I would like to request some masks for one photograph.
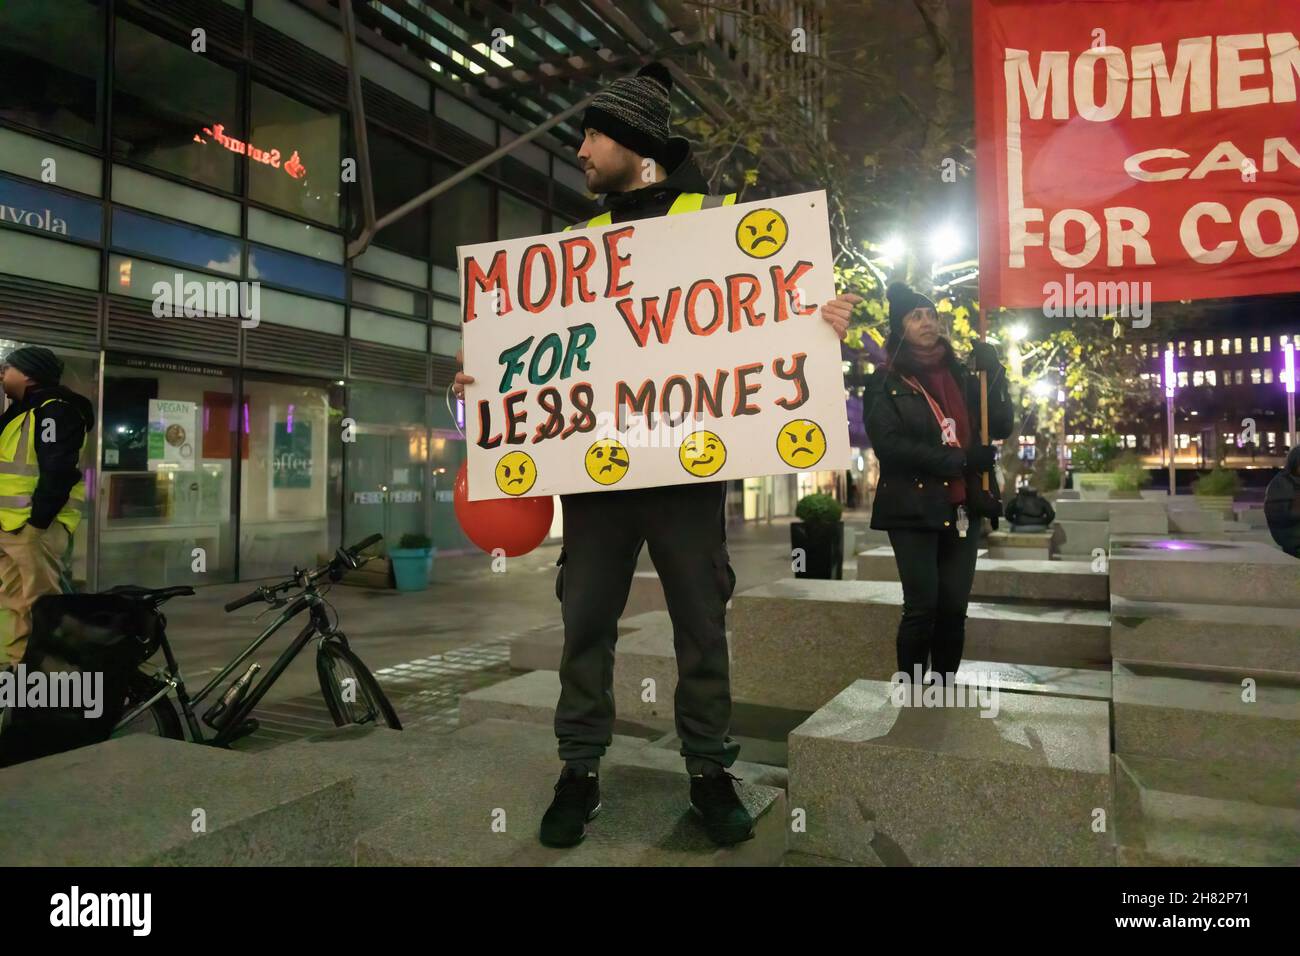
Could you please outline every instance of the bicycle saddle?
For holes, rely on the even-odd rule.
[[[146,600],[157,606],[176,596],[189,596],[195,593],[194,588],[190,586],[176,586],[152,589],[134,585],[119,585],[109,589],[105,593],[121,594]]]

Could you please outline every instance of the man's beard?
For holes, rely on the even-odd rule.
[[[603,173],[593,167],[588,167],[592,174],[589,180],[589,190],[595,194],[606,194],[614,192],[622,192],[626,190],[629,177],[626,171],[619,173]]]

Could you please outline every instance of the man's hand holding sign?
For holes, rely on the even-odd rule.
[[[847,459],[848,442],[841,362],[836,337],[843,339],[857,295],[834,296],[824,193],[813,193],[565,233],[460,248],[466,370],[456,376],[455,391],[467,399],[470,499],[622,489],[736,478],[837,466]]]

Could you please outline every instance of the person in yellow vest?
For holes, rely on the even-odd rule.
[[[0,418],[0,642],[4,655],[0,665],[16,665],[23,656],[31,626],[31,607],[40,596],[60,593],[60,571],[73,534],[80,523],[85,491],[78,462],[87,432],[93,427],[95,415],[91,402],[60,384],[64,363],[48,348],[30,346],[12,350],[0,365],[3,375],[3,389],[11,403]]]
[[[678,674],[674,704],[676,729],[690,779],[690,804],[715,844],[731,845],[752,837],[753,823],[726,769],[736,761],[740,745],[728,734],[732,709],[724,611],[736,584],[726,545],[726,481],[561,495],[564,532],[556,585],[565,629],[555,727],[562,770],[553,801],[540,822],[540,842],[553,847],[573,846],[585,838],[586,824],[601,808],[598,772],[600,759],[611,742],[615,715],[612,682],[617,625],[625,606],[642,546],[649,545],[673,624]],[[568,228],[592,227],[735,204],[736,195],[712,196],[685,139],[669,136],[671,75],[664,65],[651,62],[634,76],[617,79],[598,94],[583,116],[584,141],[577,155],[590,192],[604,195],[604,213]],[[852,307],[860,298],[849,293],[822,305],[821,315],[843,340]],[[473,378],[459,371],[452,388],[461,397]]]

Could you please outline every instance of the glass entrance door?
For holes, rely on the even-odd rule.
[[[427,492],[424,486],[425,463],[427,459],[427,439],[423,431],[396,426],[358,425],[354,442],[349,450],[346,489],[345,524],[349,541],[358,540],[375,533],[383,534],[386,549],[398,548],[404,534],[427,534],[426,513]]]

